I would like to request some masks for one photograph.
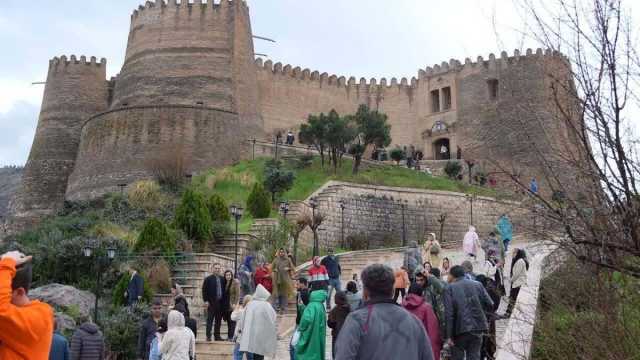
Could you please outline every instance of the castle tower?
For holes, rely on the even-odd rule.
[[[73,54],[69,59],[65,56],[50,60],[43,100],[35,136],[22,180],[21,188],[13,204],[13,210],[16,221],[23,221],[27,223],[34,219],[52,213],[63,205],[67,181],[74,167],[82,126],[91,115],[107,109],[108,88],[106,80],[106,59],[97,62],[94,56],[88,61],[85,56],[77,57]]]
[[[96,196],[117,189],[118,184],[128,184],[140,179],[154,177],[158,166],[164,166],[168,163],[179,164],[186,175],[234,162],[245,156],[246,140],[251,136],[259,136],[262,126],[259,109],[257,81],[248,6],[241,0],[203,3],[199,0],[194,3],[158,0],[154,3],[149,1],[133,12],[125,60],[121,73],[116,77],[110,110],[90,119],[84,127],[75,170],[70,179],[67,196],[70,200]]]

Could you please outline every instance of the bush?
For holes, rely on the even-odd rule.
[[[163,202],[163,195],[160,187],[156,182],[148,180],[144,180],[133,183],[127,192],[127,197],[130,204],[135,208],[144,209],[142,210],[151,211],[160,208]]]
[[[346,241],[348,245],[349,245],[351,250],[364,250],[368,248],[368,240],[366,235],[361,233],[359,234],[352,234],[348,236],[347,235]]]
[[[444,171],[447,176],[451,179],[456,179],[461,175],[462,167],[460,163],[456,161],[448,161],[445,166]]]
[[[134,249],[135,252],[158,252],[162,255],[170,257],[173,257],[175,253],[176,243],[175,238],[171,236],[167,227],[163,222],[155,218],[147,220],[136,242]]]
[[[266,192],[261,184],[255,183],[253,188],[247,200],[247,209],[254,218],[265,218],[269,217],[271,210],[272,205],[270,195]]]
[[[487,174],[479,170],[474,176],[474,178],[475,182],[481,186],[485,186],[488,180]]]
[[[127,272],[121,276],[119,280],[113,289],[112,296],[112,304],[116,307],[120,307],[126,305],[126,299],[124,296],[131,278],[131,274]],[[153,292],[148,282],[144,277],[142,273],[139,275],[143,277],[144,285],[144,290],[142,299],[143,303],[150,303],[153,297]]]
[[[197,240],[202,246],[210,239],[212,231],[211,226],[211,218],[203,196],[193,190],[187,188],[182,197],[181,202],[176,211],[175,220],[176,226],[182,230],[191,239]]]
[[[395,148],[391,150],[389,155],[392,160],[397,162],[395,163],[399,165],[399,163],[400,161],[406,158],[406,154],[405,153],[402,149],[398,148]]]
[[[146,279],[148,279],[148,285],[151,290],[155,293],[170,293],[172,283],[171,270],[168,262],[163,259],[158,260],[153,262],[151,266],[145,268],[144,273]]]
[[[127,307],[117,307],[110,309],[101,322],[106,344],[111,356],[106,358],[117,359],[137,359],[137,344],[140,325],[147,312],[146,306],[137,305],[131,308]]]
[[[212,221],[217,222],[226,222],[230,221],[231,217],[229,209],[227,204],[225,200],[221,196],[217,194],[212,194],[208,200],[207,205]]]
[[[272,194],[270,199],[274,202],[276,198],[276,194],[285,192],[292,188],[295,178],[294,172],[288,170],[284,170],[278,167],[266,167],[264,174],[264,187]]]
[[[312,154],[302,154],[295,157],[289,158],[287,159],[287,163],[290,167],[301,170],[304,169],[311,167],[313,164],[314,155]]]

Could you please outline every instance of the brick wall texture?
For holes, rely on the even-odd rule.
[[[255,59],[250,16],[247,4],[241,0],[213,2],[148,1],[133,12],[124,64],[119,75],[106,81],[106,60],[97,63],[95,59],[57,57],[51,61],[39,123],[14,211],[17,216],[27,217],[51,212],[60,207],[65,198],[74,200],[97,196],[114,189],[120,184],[150,177],[149,162],[164,154],[182,159],[188,173],[226,164],[251,156],[249,138],[265,138],[279,130],[297,130],[310,114],[335,110],[343,114],[354,112],[361,103],[388,114],[392,129],[393,145],[413,146],[431,160],[437,151],[434,142],[448,139],[452,153],[460,145],[466,157],[487,162],[494,160],[503,162],[526,177],[539,174],[542,167],[537,159],[554,156],[560,148],[572,148],[567,132],[556,120],[550,85],[555,82],[570,83],[570,71],[566,58],[560,54],[540,50],[501,56],[462,62],[454,60],[421,70],[411,79],[355,79]],[[433,131],[434,124],[444,124],[444,129]],[[439,95],[438,107],[434,102],[433,91]],[[532,144],[541,149],[542,153],[532,152]],[[490,89],[495,82],[497,91]]]

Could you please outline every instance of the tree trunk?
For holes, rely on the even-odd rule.
[[[358,173],[362,158],[362,155],[354,155],[354,156],[353,175],[357,175],[357,173]]]

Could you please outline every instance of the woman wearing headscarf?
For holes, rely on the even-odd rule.
[[[190,313],[187,299],[184,295],[182,288],[180,285],[174,282],[172,285],[171,293],[174,298],[174,308],[179,306],[180,305],[184,308],[186,317],[190,317]]]
[[[255,289],[253,278],[254,269],[253,268],[253,256],[246,256],[243,263],[239,266],[238,271],[238,278],[240,282],[241,298],[242,298],[253,293]]]
[[[503,242],[504,250],[505,252],[508,251],[508,247],[513,237],[513,230],[512,225],[507,215],[503,214],[500,218],[496,226],[499,233]]]
[[[438,268],[440,267],[440,262],[441,262],[440,258],[441,246],[439,242],[438,242],[434,233],[428,234],[429,238],[424,245],[424,249],[425,257],[426,261],[430,263],[433,267]]]
[[[192,331],[185,326],[185,321],[184,316],[179,312],[172,309],[169,313],[167,321],[167,331],[164,335],[160,344],[160,350],[163,360],[189,360],[195,356],[195,337]]]
[[[287,310],[288,300],[293,293],[293,288],[291,282],[292,275],[294,270],[294,266],[289,257],[287,257],[284,248],[280,248],[272,264],[273,283],[273,297],[276,303],[277,310],[283,313]]]
[[[511,265],[511,288],[509,296],[510,298],[509,305],[506,313],[506,317],[510,317],[518,297],[521,287],[527,284],[527,272],[529,268],[529,263],[526,257],[526,252],[522,249],[514,248],[513,253],[513,259]]]
[[[254,277],[255,285],[262,285],[270,294],[272,291],[272,278],[271,269],[267,265],[261,258],[257,262],[258,266],[255,271]]]
[[[464,253],[475,261],[477,256],[477,251],[480,246],[478,234],[476,232],[476,228],[473,226],[469,226],[468,232],[465,235],[463,241],[463,249]]]
[[[323,290],[316,290],[311,293],[309,303],[305,309],[298,328],[300,336],[295,352],[296,360],[325,360],[326,335],[326,323],[327,317],[324,303],[327,297],[327,291]]]
[[[271,295],[262,285],[258,285],[250,303],[246,306],[242,325],[239,351],[252,354],[254,360],[262,360],[266,356],[273,356],[276,352],[278,343],[277,338],[277,315],[271,304],[267,301]]]

